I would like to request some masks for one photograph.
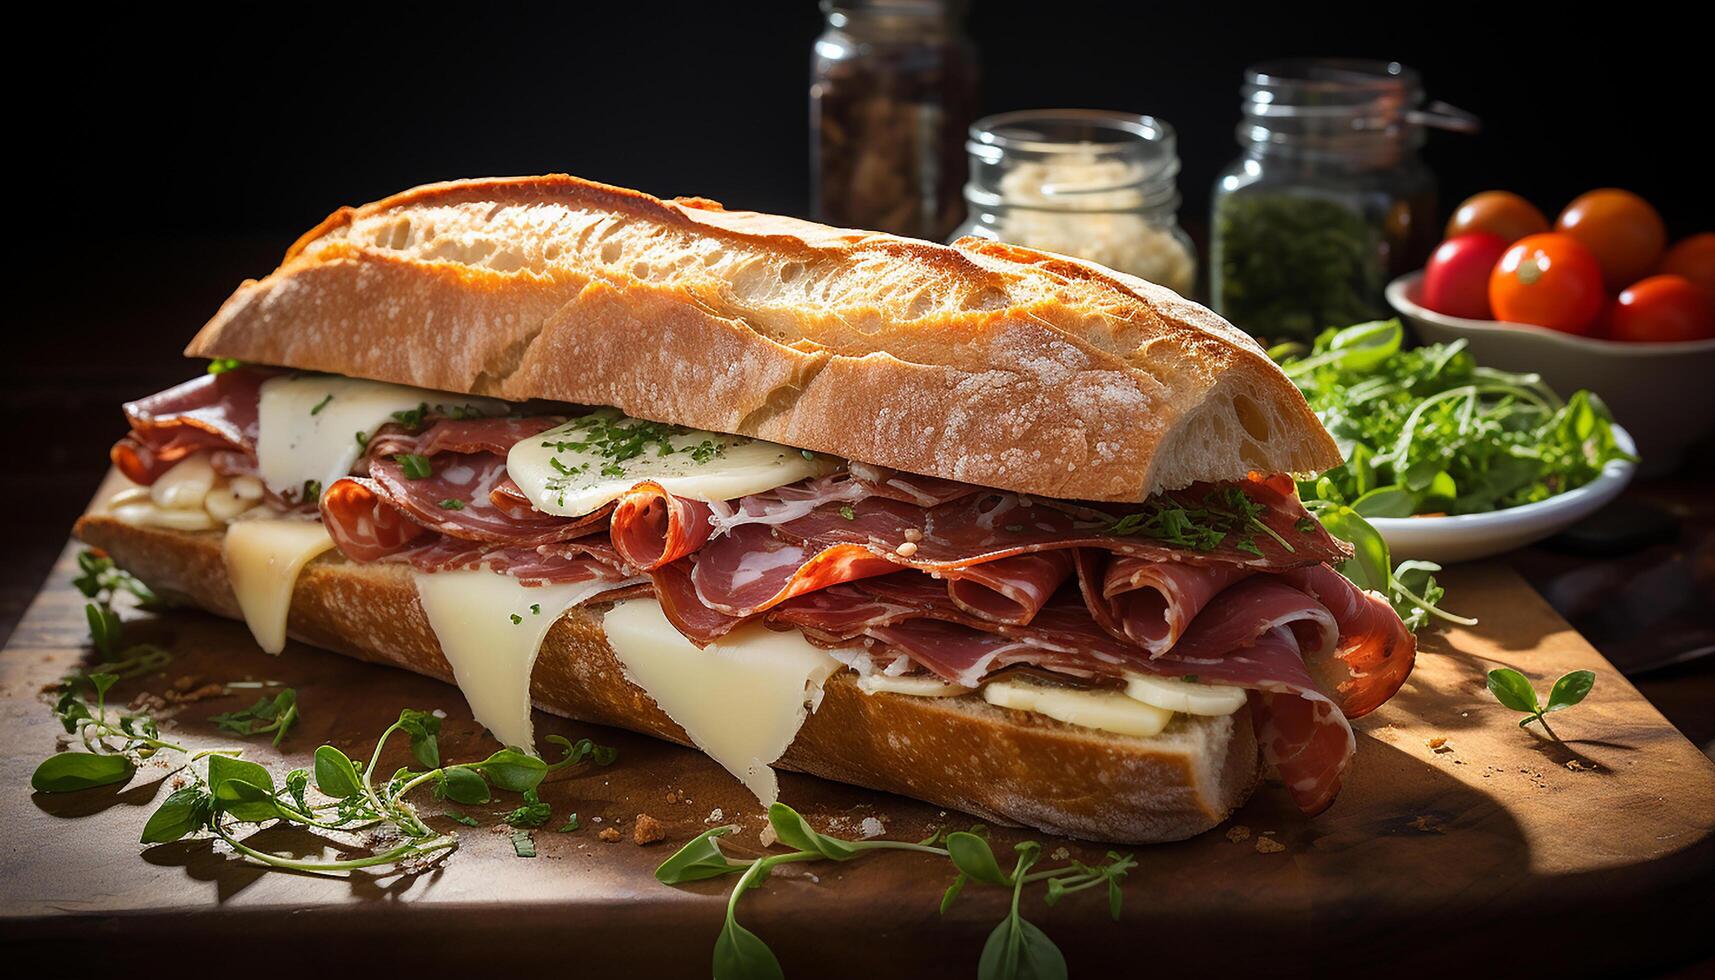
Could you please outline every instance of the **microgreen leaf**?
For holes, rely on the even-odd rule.
[[[858,849],[849,842],[818,833],[792,807],[780,802],[774,802],[768,809],[768,819],[779,841],[795,849],[814,852],[826,858],[837,860],[846,860],[858,853]]]
[[[441,719],[430,713],[412,709],[403,709],[396,724],[408,735],[412,756],[427,769],[435,769],[441,767],[438,741]]]
[[[1487,686],[1501,704],[1516,711],[1536,713],[1538,709],[1537,696],[1528,679],[1520,672],[1511,668],[1499,668],[1490,671],[1487,676]]]
[[[487,782],[476,772],[461,765],[440,770],[437,787],[442,795],[459,803],[469,805],[478,805],[490,802],[491,796]]]
[[[736,922],[729,914],[714,948],[712,964],[713,980],[783,980],[784,975],[777,959],[767,945],[755,935]]]
[[[213,802],[205,788],[199,785],[185,787],[170,794],[149,818],[141,834],[140,843],[146,844],[169,843],[201,830],[208,824],[213,812]]]
[[[512,792],[522,793],[534,790],[541,782],[548,770],[548,765],[538,758],[510,746],[494,753],[487,759],[472,766],[480,770],[500,788]]]
[[[1068,974],[1063,954],[1040,928],[1020,917],[1010,916],[996,926],[985,943],[978,965],[978,980],[1064,980]]]
[[[710,829],[693,838],[654,870],[657,881],[670,885],[718,877],[745,870],[749,865],[730,861],[721,850],[717,839],[738,830],[736,826],[727,825]]]
[[[1566,674],[1559,678],[1551,689],[1544,713],[1552,712],[1571,707],[1581,702],[1592,689],[1596,679],[1594,672],[1589,670],[1577,670]]]
[[[317,788],[326,795],[338,799],[342,799],[359,795],[363,792],[361,781],[356,765],[343,751],[331,745],[322,745],[314,753],[314,777]]]
[[[136,769],[130,760],[121,755],[100,755],[83,752],[63,752],[52,756],[42,762],[31,775],[31,786],[35,791],[47,793],[67,792],[127,781]]]
[[[1006,885],[1011,881],[1000,868],[987,841],[971,832],[955,832],[947,835],[946,844],[950,859],[961,872],[973,880],[992,885]]]

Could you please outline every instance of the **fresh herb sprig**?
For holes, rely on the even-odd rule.
[[[1336,570],[1360,588],[1377,593],[1387,598],[1408,629],[1416,633],[1427,625],[1432,617],[1463,626],[1476,625],[1477,620],[1446,611],[1438,606],[1446,590],[1435,581],[1434,573],[1441,571],[1440,564],[1413,559],[1394,566],[1387,542],[1377,530],[1351,507],[1317,499],[1306,501],[1306,507],[1331,535],[1352,545],[1355,557],[1335,565]]]
[[[1497,700],[1506,707],[1527,714],[1519,722],[1519,727],[1524,728],[1536,721],[1552,739],[1560,740],[1548,723],[1545,715],[1574,706],[1584,700],[1594,686],[1596,675],[1591,670],[1577,670],[1562,675],[1553,685],[1546,703],[1540,702],[1533,686],[1525,675],[1513,668],[1498,668],[1487,673],[1487,686]]]
[[[1109,852],[1106,864],[1086,865],[1075,861],[1063,866],[1032,872],[1042,850],[1035,841],[1018,844],[1016,864],[1010,873],[1003,871],[981,829],[933,835],[920,843],[882,839],[850,841],[816,832],[791,806],[777,802],[768,809],[769,822],[778,841],[793,850],[752,859],[733,859],[723,852],[718,839],[739,829],[734,826],[715,827],[695,837],[656,869],[656,878],[669,886],[730,875],[740,876],[728,897],[725,921],[713,951],[713,974],[716,980],[754,980],[783,977],[780,964],[765,942],[737,922],[736,912],[740,896],[761,884],[775,868],[784,864],[825,860],[846,861],[876,850],[905,850],[945,857],[951,861],[957,874],[943,896],[940,908],[943,915],[969,882],[1008,888],[1013,892],[1008,914],[989,936],[979,960],[978,974],[983,980],[1066,977],[1065,959],[1049,937],[1021,915],[1021,896],[1026,885],[1046,883],[1045,901],[1052,906],[1066,895],[1094,887],[1106,886],[1110,913],[1117,920],[1122,898],[1119,882],[1136,863],[1132,856]]]
[[[1294,344],[1271,351],[1340,446],[1345,463],[1299,483],[1302,497],[1349,506],[1363,517],[1405,517],[1417,514],[1466,514],[1490,511],[1543,500],[1591,482],[1610,461],[1634,458],[1618,447],[1609,412],[1596,395],[1582,390],[1563,400],[1535,374],[1510,373],[1478,366],[1462,340],[1403,351],[1403,329],[1397,319],[1326,330],[1308,350]]]
[[[285,688],[273,697],[263,696],[251,706],[242,710],[214,715],[209,720],[222,730],[243,736],[273,733],[272,744],[277,748],[299,716],[295,688]]]
[[[1231,541],[1233,548],[1259,556],[1263,553],[1255,538],[1258,531],[1273,539],[1289,554],[1297,549],[1262,519],[1266,508],[1252,499],[1236,486],[1227,486],[1205,493],[1198,502],[1187,502],[1172,496],[1158,496],[1147,501],[1140,510],[1124,515],[1103,529],[1114,535],[1148,537],[1168,545],[1200,551],[1212,551]]]

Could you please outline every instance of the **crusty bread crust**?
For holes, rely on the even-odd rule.
[[[615,406],[634,416],[746,435],[915,472],[1034,494],[1095,500],[1133,500],[1198,480],[1240,479],[1250,472],[1310,472],[1339,464],[1339,452],[1295,388],[1249,336],[1169,290],[1080,260],[969,238],[948,246],[723,208],[701,198],[671,201],[563,175],[435,183],[331,216],[297,242],[274,274],[242,285],[188,346],[190,356],[222,357],[520,400],[535,398]]]
[[[1160,736],[1144,739],[1108,734],[990,705],[974,697],[938,699],[861,692],[848,671],[826,682],[823,699],[779,764],[785,768],[929,801],[989,820],[1094,840],[1140,843],[1185,839],[1217,824],[1248,798],[1260,774],[1248,708],[1219,719],[1178,716]],[[295,638],[358,658],[404,668],[451,682],[452,674],[426,618],[405,565],[355,565],[332,551],[305,566],[292,597],[288,632]],[[688,745],[690,740],[626,674],[605,640],[601,624],[606,606],[573,609],[549,631],[534,671],[532,693],[536,706],[557,715],[620,727]],[[133,526],[95,512],[78,521],[77,537],[101,549],[159,593],[230,618],[240,618],[221,553],[222,531],[186,532]]]

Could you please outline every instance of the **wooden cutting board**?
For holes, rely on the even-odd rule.
[[[1297,815],[1280,786],[1268,785],[1226,826],[1184,843],[1137,849],[1121,923],[1110,922],[1100,893],[1085,891],[1049,908],[1035,890],[1022,907],[1065,951],[1074,975],[1310,969],[1333,976],[1357,968],[1413,977],[1469,968],[1484,973],[1586,975],[1666,969],[1708,952],[1707,924],[1715,918],[1715,768],[1509,569],[1484,563],[1446,574],[1450,603],[1482,624],[1425,637],[1416,673],[1392,703],[1359,723],[1358,754],[1338,804],[1315,820]],[[538,857],[519,858],[508,835],[488,831],[512,801],[474,809],[486,826],[461,831],[458,852],[416,876],[369,871],[331,878],[262,870],[205,840],[141,848],[134,841],[168,783],[168,768],[144,767],[127,787],[53,796],[31,794],[28,776],[62,734],[41,693],[86,653],[82,599],[68,584],[76,551],[69,548],[0,658],[0,929],[12,962],[66,951],[80,963],[163,964],[231,944],[285,966],[386,962],[391,968],[541,966],[590,974],[705,975],[731,879],[672,889],[653,880],[651,869],[720,814],[743,827],[731,850],[756,852],[762,816],[741,786],[698,753],[625,733],[540,716],[537,732],[590,737],[620,748],[619,762],[545,785],[556,818],[535,835]],[[936,910],[950,867],[934,857],[891,852],[844,864],[790,865],[742,902],[740,919],[774,948],[790,976],[972,974],[984,939],[1006,910],[1002,890],[972,886],[944,918]],[[180,685],[267,679],[297,688],[304,718],[277,753],[259,739],[247,754],[283,773],[327,741],[362,755],[403,706],[445,710],[444,757],[465,760],[490,751],[454,687],[293,644],[277,659],[258,652],[242,625],[187,610],[136,616],[127,639],[157,641],[177,654],[164,673],[121,684],[117,700]],[[970,819],[911,801],[785,773],[781,795],[825,831],[853,836],[866,816],[881,820],[889,836],[911,840]],[[1563,671],[1589,667],[1600,677],[1587,702],[1553,719],[1564,744],[1525,730],[1484,690],[1485,671],[1503,664],[1525,671],[1542,690]],[[248,689],[186,705],[168,724],[169,735],[199,746],[232,744],[203,720],[255,700]],[[998,830],[996,853],[1029,836],[1076,858],[1097,859],[1108,847]],[[254,842],[271,850],[320,855],[320,841],[292,831],[261,830]],[[628,835],[638,812],[662,821],[668,840],[638,847]],[[628,831],[624,843],[602,843],[596,832],[611,825]],[[554,833],[569,812],[581,815],[583,831]]]

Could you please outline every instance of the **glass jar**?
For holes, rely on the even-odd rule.
[[[964,190],[968,216],[954,236],[971,235],[1082,258],[1189,294],[1196,276],[1195,251],[1175,217],[1180,200],[1175,181],[1180,168],[1174,131],[1168,124],[1148,116],[1089,110],[1043,110],[1008,113],[984,118],[972,126],[967,146],[972,175]]]
[[[1211,306],[1239,327],[1272,340],[1307,340],[1326,327],[1342,327],[1386,315],[1385,283],[1423,264],[1437,239],[1435,177],[1418,156],[1426,126],[1475,131],[1476,119],[1440,103],[1421,109],[1424,95],[1419,74],[1395,62],[1301,59],[1265,63],[1248,68],[1238,140],[1244,152],[1216,181],[1212,202],[1210,273]]]
[[[880,230],[939,242],[957,224],[960,213],[959,189],[966,176],[962,137],[977,112],[977,66],[974,47],[962,33],[963,0],[821,0],[827,28],[815,43],[812,64],[811,111],[813,210],[818,220],[837,226]]]

